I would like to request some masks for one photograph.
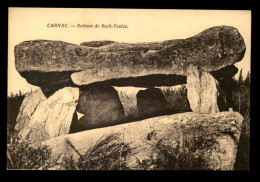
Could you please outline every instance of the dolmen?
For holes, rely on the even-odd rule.
[[[244,56],[246,48],[243,38],[237,29],[231,26],[217,26],[207,29],[192,37],[185,39],[168,40],[159,42],[131,43],[122,43],[110,41],[100,41],[84,42],[79,45],[53,40],[34,40],[21,42],[14,47],[16,69],[21,76],[26,79],[28,83],[41,88],[26,95],[19,112],[16,128],[23,139],[27,137],[33,142],[42,142],[60,136],[92,129],[124,124],[125,113],[117,92],[113,86],[120,87],[130,86],[147,88],[146,92],[141,90],[137,95],[138,110],[148,117],[154,117],[153,113],[166,114],[164,109],[169,104],[163,97],[162,92],[154,87],[186,84],[187,96],[192,112],[199,118],[199,114],[213,115],[219,113],[218,98],[220,90],[224,92],[229,101],[227,108],[231,107],[232,90],[226,87],[232,82],[232,78],[238,71],[234,63],[241,61]],[[149,108],[145,106],[150,104]]]

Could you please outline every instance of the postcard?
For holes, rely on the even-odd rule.
[[[11,170],[214,170],[249,170],[250,113],[251,59],[251,10],[245,10],[134,9],[64,8],[26,8],[10,7],[8,18],[8,58],[7,163],[6,169]]]

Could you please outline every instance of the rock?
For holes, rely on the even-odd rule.
[[[187,96],[190,104],[190,108],[191,108],[193,112],[200,113],[214,113],[219,112],[217,101],[218,90],[217,89],[216,81],[210,73],[205,72],[201,71],[199,67],[191,65],[188,69],[187,84]]]
[[[186,76],[171,74],[166,75],[162,74],[152,74],[152,75],[133,77],[122,78],[107,80],[100,82],[95,82],[101,85],[107,86],[111,86],[126,87],[126,86],[141,87],[147,88],[165,86],[173,86],[177,85],[186,84]],[[65,87],[74,87],[76,86],[71,79],[71,74],[74,73],[70,71],[66,72],[45,72],[33,71],[24,72],[20,73],[26,79],[28,83],[41,87],[42,90],[45,96],[48,97],[58,90]],[[224,78],[232,77],[236,74],[238,69],[233,65],[222,68],[219,70],[210,72],[214,78],[220,81]]]
[[[240,136],[243,118],[238,112],[223,112],[212,114],[198,114],[191,112],[172,115],[162,116],[148,119],[137,122],[128,123],[120,125],[86,131],[58,137],[52,139],[41,143],[42,146],[47,145],[52,151],[52,156],[54,159],[61,154],[68,157],[72,156],[73,159],[77,159],[80,153],[82,155],[99,141],[102,137],[111,135],[112,134],[119,134],[119,139],[115,142],[128,144],[131,150],[131,154],[126,159],[127,166],[131,169],[139,169],[137,159],[141,161],[148,160],[149,162],[150,156],[159,156],[158,149],[155,144],[159,142],[169,147],[169,151],[175,149],[186,159],[186,163],[196,163],[197,158],[201,159],[199,169],[218,170],[232,170],[236,159],[237,146]],[[182,146],[185,141],[186,154],[181,151],[184,147]],[[74,149],[70,146],[66,140],[70,142],[74,147]],[[181,146],[176,145],[179,141]],[[172,166],[167,166],[170,168],[175,168]]]
[[[145,118],[162,115],[167,114],[169,114],[169,104],[164,97],[164,96],[162,92],[159,88],[147,88],[149,89],[139,91],[136,96],[137,98],[137,106],[140,118]]]
[[[46,98],[40,89],[38,89],[30,93],[27,93],[20,107],[18,115],[16,121],[17,125],[16,123],[15,129],[16,131],[20,131],[24,129],[29,123],[32,116],[35,112],[40,103],[41,103],[44,101],[46,101]]]
[[[80,91],[79,102],[76,109],[78,113],[84,114],[84,116],[80,118],[78,122],[73,126],[75,132],[77,132],[95,128],[103,127],[116,124],[120,124],[123,120],[125,115],[124,114],[124,110],[119,98],[117,91],[112,87],[104,87],[97,85],[90,85],[80,87]]]
[[[200,66],[203,71],[208,72],[220,69],[228,65],[234,64],[242,59],[246,50],[244,40],[236,28],[229,26],[216,26],[208,29],[190,38],[182,40],[171,40],[162,42],[142,43],[133,44],[123,43],[112,43],[99,47],[95,47],[81,46],[60,41],[38,40],[23,42],[15,46],[15,62],[17,71],[20,73],[31,71],[52,72],[58,72],[71,71],[75,72],[71,76],[73,82],[78,85],[82,85],[111,79],[127,77],[135,77],[156,74],[175,74],[185,76],[187,75],[187,67],[191,64]]]
[[[22,103],[20,111],[17,118],[17,124],[15,128],[20,133],[18,133],[22,140],[27,139],[31,142],[43,141],[52,138],[66,134],[68,134],[70,129],[73,115],[74,114],[79,97],[79,88],[66,87],[54,93],[52,96],[47,99],[44,97],[40,90],[39,90],[27,96]]]
[[[71,77],[72,72],[71,71],[57,72],[47,72],[49,73],[38,71],[25,71],[27,72],[22,72],[20,73],[22,77],[26,78],[26,81],[31,84],[34,85],[39,86],[44,94],[47,98],[57,91],[58,90],[65,87],[75,87],[76,85],[72,82]]]

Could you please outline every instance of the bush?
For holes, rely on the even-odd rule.
[[[181,87],[176,89],[172,89],[169,87],[165,89],[162,89],[163,95],[164,95],[166,100],[168,101],[170,105],[169,109],[170,113],[168,114],[173,114],[186,112],[190,112],[192,111],[190,107],[189,102],[187,98],[187,89],[185,85],[181,85]]]
[[[34,170],[36,169],[47,170],[51,168],[71,170],[125,170],[129,168],[126,165],[126,158],[131,152],[129,145],[124,143],[117,143],[118,138],[119,134],[115,134],[102,138],[92,147],[88,150],[85,154],[81,155],[71,142],[67,139],[66,141],[69,146],[72,147],[75,152],[81,156],[76,160],[71,157],[64,157],[60,161],[61,154],[54,160],[51,156],[51,150],[46,146],[38,147],[36,148],[32,147],[31,143],[26,140],[22,141],[17,137],[11,137],[10,142],[7,146],[7,169],[29,169]]]
[[[10,135],[10,143],[7,144],[7,169],[47,169],[56,165],[57,165],[57,161],[59,158],[56,160],[52,160],[51,157],[51,153],[50,149],[46,146],[35,148],[32,147],[30,142],[26,140],[21,141],[19,137],[16,135],[17,136],[12,135],[11,137]]]
[[[234,168],[236,170],[249,170],[249,163],[250,155],[249,157],[250,141],[250,91],[251,77],[249,73],[248,73],[246,78],[244,80],[242,77],[242,70],[241,70],[239,79],[237,81],[236,79],[238,89],[233,93],[234,109],[234,110],[239,112],[244,118],[244,122],[243,122],[241,134],[238,146],[238,149],[236,157],[236,162]]]
[[[19,94],[13,95],[15,94],[11,94],[11,96],[8,96],[7,99],[7,143],[11,142],[10,141],[10,136],[16,135],[15,134],[15,130],[14,128],[16,124],[16,119],[18,115],[20,107],[22,103],[25,96],[26,95],[21,93],[23,92],[19,91]]]

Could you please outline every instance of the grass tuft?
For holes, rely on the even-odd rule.
[[[80,154],[72,143],[68,140],[67,142],[72,148],[80,157],[76,160],[73,159],[72,156],[63,158],[63,162],[60,164],[64,169],[71,170],[127,170],[128,168],[126,164],[126,160],[128,156],[131,152],[129,145],[124,143],[125,142],[118,142],[119,134],[112,134],[108,136],[100,138],[100,140],[92,147],[86,152],[84,154]]]

